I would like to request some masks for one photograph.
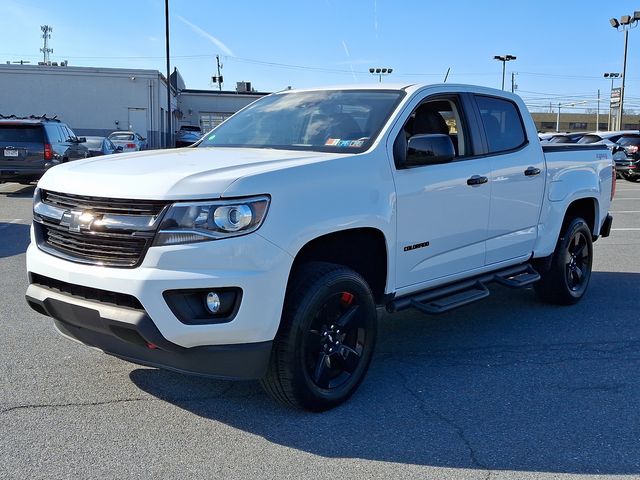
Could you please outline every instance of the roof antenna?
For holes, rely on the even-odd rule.
[[[447,80],[451,69],[451,67],[449,67],[444,78],[443,84],[444,82],[445,84]]]

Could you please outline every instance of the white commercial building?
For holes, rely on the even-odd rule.
[[[115,130],[133,130],[148,138],[149,148],[161,148],[173,145],[173,134],[182,124],[199,125],[206,131],[263,94],[254,92],[222,92],[215,90],[187,90],[177,70],[171,75],[171,91],[172,133],[168,129],[166,77],[156,70],[127,69],[38,65],[22,65],[0,64],[0,114],[22,116],[45,114],[50,117],[55,115],[70,126],[78,136],[98,135],[106,136]]]

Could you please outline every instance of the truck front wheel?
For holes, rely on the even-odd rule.
[[[339,405],[350,397],[361,383],[368,369],[373,353],[377,330],[377,318],[375,304],[371,290],[365,280],[356,272],[343,266],[327,263],[313,262],[299,267],[290,280],[279,330],[275,340],[268,371],[261,383],[268,394],[283,404],[313,411],[324,411]]]
[[[586,291],[591,275],[593,254],[592,237],[588,224],[581,218],[572,218],[564,227],[556,246],[553,256],[550,269],[541,275],[541,280],[534,284],[534,288],[539,298],[546,302],[561,305],[569,305],[578,302]]]

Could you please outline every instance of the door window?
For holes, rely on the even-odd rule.
[[[489,153],[498,153],[516,149],[524,145],[526,141],[524,126],[517,107],[513,102],[500,98],[476,95],[477,103],[481,116],[488,144]]]
[[[408,141],[412,136],[427,134],[441,134],[449,137],[453,145],[456,159],[471,155],[470,144],[467,140],[468,134],[462,120],[461,111],[456,101],[452,99],[435,99],[423,102],[412,112],[398,136],[394,144],[394,156],[396,164],[400,169],[403,164]]]

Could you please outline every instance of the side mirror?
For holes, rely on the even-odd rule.
[[[78,143],[85,143],[87,142],[86,137],[78,137],[77,139]]]
[[[451,139],[448,135],[440,134],[422,134],[413,136],[409,138],[405,164],[404,167],[411,167],[450,162],[455,156],[455,150]]]
[[[122,152],[123,150],[123,146],[119,145],[117,145],[115,150],[119,152]]]

